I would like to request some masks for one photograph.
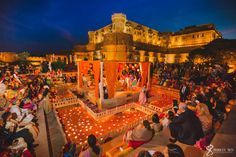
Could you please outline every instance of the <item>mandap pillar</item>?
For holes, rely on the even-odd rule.
[[[150,62],[154,63],[155,61],[155,59],[154,52],[148,52],[149,54],[149,62]]]
[[[89,56],[89,60],[92,61],[93,59],[94,52],[93,51],[89,51],[91,52],[88,52]]]
[[[102,107],[102,103],[104,99],[104,95],[103,84],[103,62],[100,62],[100,75],[99,90],[99,98],[98,109],[100,109],[101,111]]]
[[[146,55],[145,57],[145,51],[143,50],[139,50],[140,58],[140,62],[144,62],[145,60]]]
[[[77,89],[81,88],[80,87],[80,80],[81,82],[80,78],[81,80],[80,75],[80,65],[78,61],[77,64]]]

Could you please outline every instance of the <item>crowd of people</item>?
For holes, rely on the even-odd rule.
[[[144,120],[143,123],[134,128],[127,131],[124,136],[123,141],[131,147],[135,149],[152,140],[154,136],[166,130],[170,131],[169,142],[170,142],[162,152],[158,151],[143,151],[139,152],[138,157],[148,156],[166,156],[184,157],[184,153],[180,146],[176,145],[176,141],[185,144],[194,146],[202,150],[206,149],[217,131],[226,118],[230,109],[229,100],[234,99],[235,88],[235,75],[231,75],[227,74],[227,68],[219,65],[192,65],[188,63],[182,64],[171,65],[160,63],[155,65],[154,69],[158,75],[159,85],[175,88],[179,89],[180,100],[173,100],[173,108],[167,112],[160,115],[154,114],[151,121]],[[0,95],[0,156],[35,156],[34,148],[36,147],[35,141],[39,133],[39,125],[37,122],[37,111],[41,106],[47,114],[51,111],[48,94],[50,85],[50,74],[45,77],[33,75],[19,75],[23,73],[18,65],[1,68]],[[88,138],[88,145],[80,150],[79,157],[97,156],[102,156],[104,153],[95,136],[92,133]],[[63,156],[73,156],[76,152],[76,144],[68,141],[63,150]],[[140,94],[139,101],[142,106],[147,102],[146,94],[148,89],[144,86]],[[139,76],[133,75],[122,71],[122,75],[133,77],[133,80],[138,79]]]
[[[235,81],[235,74],[228,75],[226,67],[214,65],[207,68],[199,65],[191,66],[186,69],[182,68],[185,66],[166,65],[162,64],[158,66],[163,68],[160,69],[161,77],[160,84],[167,83],[168,79],[172,78],[179,82],[178,84],[180,100],[173,100],[173,108],[167,112],[163,119],[153,118],[153,124],[158,127],[152,127],[153,131],[157,130],[158,133],[161,129],[160,128],[169,130],[170,134],[169,140],[172,145],[177,141],[184,144],[195,146],[201,150],[205,150],[210,143],[215,134],[225,119],[226,119],[231,107],[229,101],[230,100],[234,99]],[[150,141],[151,132],[148,132],[149,124],[147,128],[147,122],[144,123],[140,130],[140,126],[125,134],[125,140],[128,140],[130,146],[134,148]],[[142,151],[138,156],[152,156],[150,152],[146,151]],[[144,95],[143,89],[140,93],[140,99]],[[181,155],[178,156],[184,156],[181,150],[179,152]],[[143,139],[139,137],[145,137],[149,139]],[[156,124],[154,119],[158,119]],[[195,70],[190,71],[191,67]],[[142,106],[142,101],[139,102]],[[166,152],[162,153],[166,155]]]
[[[207,63],[199,64],[195,64],[187,62],[187,63],[176,64],[172,64],[158,63],[153,65],[153,73],[156,74],[153,78],[154,78],[154,83],[155,83],[162,86],[178,89],[181,87],[183,82],[187,80],[188,81],[192,84],[196,84],[198,85],[202,82],[206,82],[209,75],[213,76],[217,75],[220,71],[224,71],[222,72],[226,73],[228,69],[228,65],[222,65]]]
[[[116,86],[120,87],[121,90],[134,90],[139,86],[141,79],[141,73],[140,66],[138,64],[134,63],[131,63],[127,64],[120,64],[118,70],[118,85]]]
[[[146,143],[150,142],[154,136],[159,135],[167,129],[169,133],[168,135],[169,143],[163,151],[144,150],[139,152],[136,156],[141,157],[184,157],[185,155],[183,150],[179,145],[175,144],[177,141],[184,144],[193,146],[201,150],[206,150],[206,148],[210,143],[218,129],[226,118],[230,109],[229,100],[234,99],[234,86],[235,80],[234,75],[227,75],[227,69],[219,65],[215,65],[206,67],[201,65],[197,65],[191,66],[186,64],[180,65],[172,65],[158,64],[159,71],[161,71],[160,84],[163,85],[172,79],[176,80],[176,86],[170,86],[179,89],[180,100],[173,100],[173,108],[166,113],[154,114],[151,121],[144,120],[143,123],[132,129],[126,131],[123,138],[124,143],[127,143],[129,147],[135,149]],[[81,149],[79,157],[96,156],[102,156],[102,147],[98,144],[95,136],[91,134],[88,138],[88,144],[86,148]],[[147,90],[145,85],[141,91],[139,97],[139,103],[144,106],[147,101],[147,96],[146,98]],[[64,156],[74,149],[69,149],[65,146]]]
[[[49,86],[46,79],[42,77],[33,75],[18,75],[17,67],[12,69],[7,67],[2,69],[1,74],[1,78],[0,87],[1,85],[0,94],[0,156],[25,157],[32,157],[36,155],[34,149],[37,145],[36,140],[40,131],[37,116],[37,112],[39,107],[43,107],[46,113],[50,112],[49,100],[48,98]]]

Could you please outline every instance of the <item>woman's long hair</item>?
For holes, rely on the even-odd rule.
[[[152,121],[157,124],[160,123],[159,118],[159,116],[155,113],[152,117]]]
[[[150,124],[148,120],[144,120],[143,123],[144,127],[149,130],[151,130],[151,128]]]
[[[167,144],[168,149],[168,153],[169,157],[185,157],[184,153],[181,147],[175,144]]]
[[[95,136],[92,134],[88,136],[88,143],[89,145],[92,149],[95,154],[99,155],[100,153],[100,149],[96,144],[97,140]]]

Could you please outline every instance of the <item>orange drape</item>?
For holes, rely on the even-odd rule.
[[[80,61],[79,64],[79,84],[81,88],[82,86],[82,74],[87,75],[87,72],[89,68],[89,62],[87,61]]]
[[[93,63],[94,76],[95,82],[95,96],[98,100],[99,96],[99,83],[100,77],[99,79],[100,73],[100,61],[95,61],[91,62]]]
[[[142,80],[141,83],[143,87],[147,82],[147,78],[149,67],[149,63],[147,62],[141,62],[140,65],[141,63],[142,73]]]
[[[108,97],[109,98],[113,98],[115,94],[115,88],[116,90],[115,83],[117,78],[118,64],[117,62],[107,61],[105,62],[104,63],[104,70],[106,71],[104,71],[107,83]]]
[[[100,77],[99,79],[100,73],[100,61],[80,61],[79,64],[79,83],[81,88],[82,86],[82,74],[87,75],[88,70],[89,68],[89,64],[92,63],[93,65],[94,74],[95,86],[95,97],[98,98],[99,98],[99,81]]]

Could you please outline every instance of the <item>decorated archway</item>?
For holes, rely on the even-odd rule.
[[[93,90],[95,90],[94,95],[96,99],[104,99],[104,95],[104,91],[103,88],[106,89],[108,95],[105,99],[109,99],[114,98],[117,86],[117,82],[123,82],[127,87],[127,91],[135,85],[141,87],[145,85],[145,83],[148,87],[149,83],[150,75],[150,63],[148,62],[129,62],[107,61],[103,61],[105,62],[97,61],[80,61],[76,64],[78,64],[78,84],[80,88],[88,87]]]

